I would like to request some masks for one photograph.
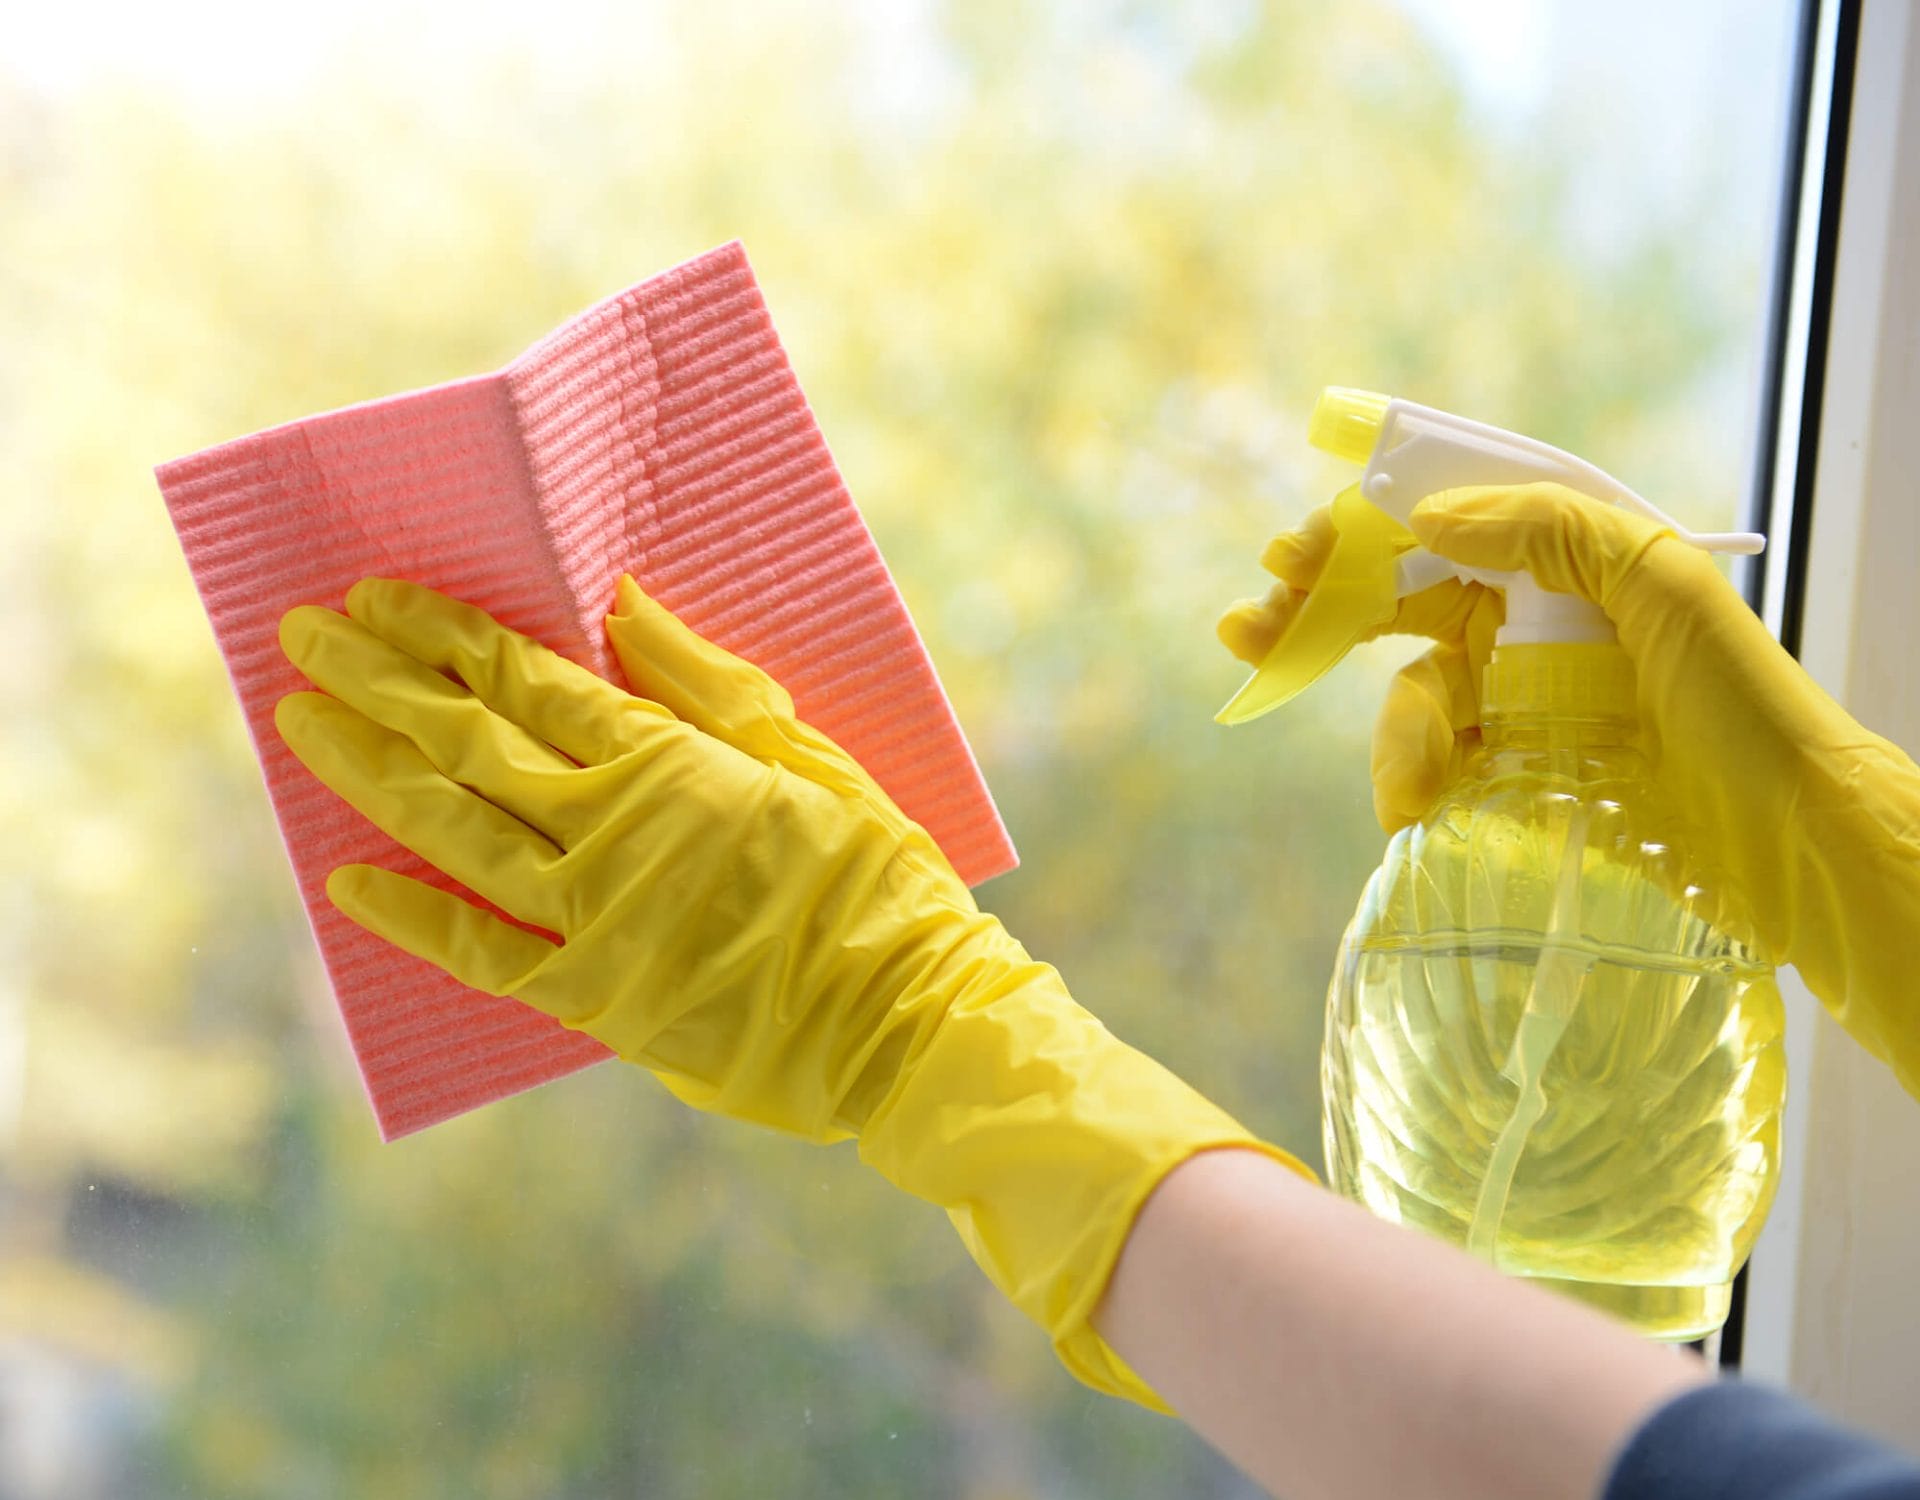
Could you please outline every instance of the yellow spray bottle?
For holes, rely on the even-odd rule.
[[[1332,667],[1406,595],[1455,575],[1504,589],[1507,614],[1482,686],[1483,744],[1420,822],[1394,835],[1344,937],[1329,991],[1322,1073],[1324,1146],[1332,1185],[1382,1216],[1443,1235],[1510,1273],[1539,1280],[1617,1315],[1653,1338],[1694,1339],[1717,1329],[1775,1189],[1784,1080],[1781,1006],[1770,965],[1742,939],[1737,901],[1687,856],[1683,827],[1637,749],[1632,667],[1603,613],[1587,601],[1543,591],[1526,576],[1473,573],[1418,548],[1403,520],[1422,497],[1453,486],[1552,480],[1656,518],[1683,539],[1712,551],[1759,551],[1756,534],[1692,534],[1596,467],[1547,444],[1426,407],[1365,392],[1327,390],[1309,432],[1314,444],[1365,466],[1361,480],[1335,500],[1333,553],[1294,622],[1219,718],[1239,723],[1278,707]]]

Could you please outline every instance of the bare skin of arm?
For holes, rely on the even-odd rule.
[[[1225,1149],[1196,1156],[1168,1175],[1142,1210],[1093,1322],[1100,1333],[1203,1436],[1269,1490],[1290,1500],[1459,1499],[1594,1500],[1614,1456],[1640,1422],[1665,1401],[1710,1376],[1691,1352],[1650,1343],[1569,1300],[1509,1279],[1448,1245],[1382,1220],[1256,1153]]]

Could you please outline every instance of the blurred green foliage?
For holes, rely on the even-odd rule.
[[[511,57],[477,74],[344,66],[311,90],[245,114],[129,90],[51,100],[0,90],[0,700],[0,1040],[22,1056],[23,1093],[0,1085],[0,1347],[86,1370],[107,1388],[66,1495],[571,1497],[1236,1495],[1249,1491],[1179,1426],[1079,1391],[971,1268],[939,1216],[867,1177],[854,1161],[688,1114],[640,1074],[609,1066],[384,1148],[360,1099],[221,667],[147,469],[154,462],[300,414],[494,366],[595,298],[730,237],[743,238],[822,424],[928,639],[1026,860],[982,897],[1104,1017],[1274,1138],[1317,1159],[1319,1006],[1329,958],[1381,841],[1368,812],[1364,741],[1384,666],[1411,648],[1379,647],[1293,712],[1230,735],[1210,721],[1240,672],[1211,639],[1218,609],[1260,586],[1259,544],[1335,485],[1300,437],[1314,391],[1329,380],[1396,390],[1551,438],[1629,476],[1695,523],[1730,521],[1745,435],[1700,418],[1695,396],[1746,352],[1763,248],[1707,233],[1719,206],[1644,226],[1627,254],[1584,256],[1561,212],[1579,161],[1481,133],[1442,61],[1393,8],[1274,0],[1230,8],[954,2],[904,72],[849,13],[708,2],[609,35],[568,78]]]

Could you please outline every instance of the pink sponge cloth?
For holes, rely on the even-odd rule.
[[[296,875],[382,1135],[390,1140],[605,1058],[601,1045],[516,1002],[474,992],[349,923],[324,897],[325,875],[343,862],[371,862],[452,886],[333,796],[294,759],[272,728],[274,702],[305,685],[276,644],[280,615],[299,602],[341,607],[347,587],[364,575],[412,579],[466,600],[615,682],[622,680],[601,626],[624,571],[698,632],[764,668],[790,691],[801,716],[840,742],[935,839],[970,885],[1013,867],[1015,853],[911,619],[834,464],[782,350],[742,249],[732,243],[615,296],[565,325],[502,371],[308,418],[162,465],[156,474],[242,705]]]

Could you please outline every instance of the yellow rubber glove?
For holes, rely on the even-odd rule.
[[[903,1189],[945,1207],[981,1268],[1051,1336],[1062,1362],[1090,1386],[1165,1409],[1088,1325],[1141,1204],[1173,1166],[1210,1147],[1249,1147],[1301,1169],[1146,1056],[1120,1043],[974,901],[932,841],[832,742],[796,719],[788,693],[754,667],[701,639],[624,578],[606,629],[636,697],[498,624],[484,612],[413,584],[365,579],[347,595],[347,616],[309,605],[287,613],[280,632],[286,654],[324,693],[290,694],[275,709],[279,733],[314,774],[392,837],[514,917],[558,935],[558,943],[520,929],[462,899],[374,866],[343,866],[329,876],[328,895],[349,918],[477,989],[523,1000],[653,1071],[688,1103],[819,1141],[857,1137],[862,1158]]]
[[[1805,674],[1702,553],[1646,519],[1553,484],[1454,489],[1426,498],[1412,512],[1410,527],[1428,550],[1470,567],[1527,571],[1549,590],[1580,595],[1602,606],[1635,664],[1641,736],[1656,774],[1687,819],[1697,853],[1736,887],[1775,961],[1793,964],[1839,1022],[1920,1098],[1920,992],[1913,979],[1909,940],[1920,931],[1920,770],[1900,748],[1862,728]],[[1403,600],[1398,615],[1378,632],[1427,635],[1439,643],[1395,677],[1376,725],[1372,758],[1376,813],[1389,833],[1419,819],[1478,742],[1478,684],[1502,613],[1497,592],[1450,581]],[[1237,604],[1221,619],[1220,638],[1241,659],[1256,662],[1291,617],[1331,548],[1330,528],[1323,510],[1269,546],[1265,562],[1283,581],[1265,599]]]
[[[1392,619],[1364,633],[1362,639],[1405,634],[1431,638],[1437,645],[1396,674],[1372,744],[1372,785],[1376,817],[1389,833],[1418,820],[1480,744],[1478,684],[1504,616],[1504,597],[1497,591],[1451,579],[1403,599]],[[1276,536],[1264,550],[1261,564],[1279,580],[1263,598],[1238,601],[1220,618],[1217,631],[1222,642],[1244,662],[1257,667],[1303,604],[1333,548],[1332,506],[1322,506],[1309,513],[1298,529]]]

